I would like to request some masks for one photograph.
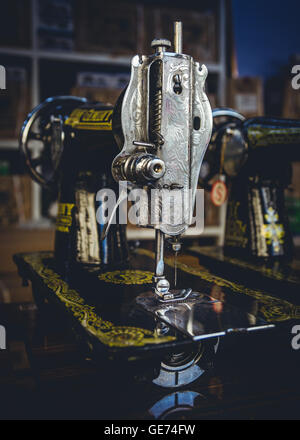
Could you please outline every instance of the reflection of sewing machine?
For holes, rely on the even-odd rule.
[[[212,123],[211,109],[204,91],[207,70],[181,51],[181,24],[176,22],[174,52],[166,51],[172,44],[166,40],[155,40],[152,44],[155,52],[149,56],[137,56],[133,58],[131,80],[125,92],[121,96],[113,115],[113,130],[121,152],[117,155],[99,147],[99,157],[92,162],[101,169],[112,162],[112,172],[116,181],[127,181],[130,190],[139,191],[140,207],[137,222],[139,226],[156,228],[155,252],[139,248],[132,250],[128,263],[117,267],[71,265],[68,280],[56,271],[52,254],[22,254],[15,257],[21,276],[32,281],[36,298],[58,303],[72,321],[73,327],[93,359],[100,361],[101,368],[107,367],[105,378],[114,371],[110,361],[114,360],[118,375],[129,374],[168,388],[178,388],[194,381],[201,376],[211,362],[221,338],[273,328],[272,320],[267,321],[258,309],[257,298],[239,299],[239,308],[231,298],[232,290],[241,288],[217,278],[211,273],[187,260],[169,258],[164,252],[164,236],[171,237],[171,248],[177,254],[180,249],[180,237],[190,225],[201,164],[211,135]],[[78,122],[80,107],[63,123],[64,131],[72,133]],[[102,234],[106,241],[118,226],[114,224],[114,210]],[[83,135],[81,146],[86,148],[86,134],[78,128],[78,136]],[[127,196],[125,190],[121,195],[115,210]],[[174,286],[170,286],[175,269]],[[61,258],[58,248],[56,257]]]
[[[226,109],[217,109],[213,111],[215,124],[213,137],[205,159],[206,165],[202,180],[204,186],[216,174],[224,175],[228,184],[229,192],[224,249],[224,253],[219,250],[194,248],[197,252],[238,267],[251,270],[264,277],[289,281],[292,277],[295,284],[299,283],[299,276],[287,263],[293,259],[293,245],[288,218],[285,208],[284,192],[291,182],[291,162],[300,159],[300,122],[295,120],[274,119],[263,117],[259,117],[247,120],[232,110]]]
[[[83,99],[70,96],[49,98],[30,113],[22,128],[20,143],[21,153],[31,177],[39,184],[57,193],[59,197],[58,212],[56,224],[55,253],[56,263],[60,271],[64,271],[73,263],[89,264],[119,264],[126,260],[127,256],[126,240],[124,226],[115,225],[104,243],[100,240],[101,232],[101,221],[97,221],[101,216],[101,206],[94,197],[100,188],[112,188],[116,187],[111,176],[109,163],[117,150],[112,134],[111,122],[113,107],[99,103],[90,103]],[[40,143],[43,147],[38,149],[38,156],[34,155],[34,149],[38,148]]]

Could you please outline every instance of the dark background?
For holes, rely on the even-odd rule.
[[[299,27],[300,5],[299,1],[295,0],[289,0],[285,1],[277,0],[257,0],[247,1],[233,0],[233,18],[236,48],[240,75],[257,75],[266,78],[278,73],[281,69],[289,63],[291,56],[299,52]]]

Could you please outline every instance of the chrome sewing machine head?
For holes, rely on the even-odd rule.
[[[210,139],[212,128],[212,114],[210,105],[204,89],[207,75],[207,68],[197,62],[190,56],[182,54],[182,22],[175,22],[174,52],[170,51],[171,45],[170,41],[163,39],[157,39],[152,42],[153,54],[148,56],[135,56],[132,60],[131,80],[125,92],[120,98],[114,113],[113,124],[116,138],[121,151],[112,164],[113,179],[120,182],[125,181],[133,188],[143,190],[139,193],[140,213],[137,222],[138,226],[156,228],[156,263],[154,279],[155,291],[161,301],[171,301],[187,298],[192,290],[170,291],[170,284],[164,274],[164,241],[165,235],[172,237],[172,249],[177,253],[181,247],[179,239],[192,223],[193,210],[201,164]]]

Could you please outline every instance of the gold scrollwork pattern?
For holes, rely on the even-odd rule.
[[[116,326],[111,322],[102,319],[95,311],[95,307],[88,305],[76,290],[70,288],[68,284],[61,278],[59,274],[47,266],[44,262],[47,258],[52,258],[53,254],[42,253],[31,254],[23,255],[24,261],[29,264],[42,280],[45,285],[49,288],[64,305],[66,308],[88,332],[94,336],[102,343],[110,347],[115,347],[122,348],[131,346],[140,347],[150,344],[161,344],[175,340],[175,337],[169,336],[162,337],[157,335],[152,331],[140,328],[121,326]]]
[[[98,276],[99,280],[109,283],[115,284],[132,285],[137,285],[150,284],[152,283],[153,273],[151,272],[136,270],[124,270],[122,271],[118,270],[113,272],[106,272]]]
[[[300,319],[300,307],[282,299],[276,298],[261,290],[250,289],[241,284],[236,283],[214,275],[206,269],[202,267],[191,266],[177,261],[177,267],[182,271],[201,278],[206,281],[214,284],[218,286],[227,288],[234,292],[241,293],[256,299],[258,302],[259,311],[268,322],[281,322],[296,319]],[[144,255],[153,259],[155,256],[154,252],[144,249],[136,249],[135,252],[140,255]],[[165,262],[169,267],[174,267],[174,259],[169,257],[165,258]]]
[[[291,283],[298,284],[299,280],[297,276],[292,274],[286,275],[280,270],[279,263],[275,263],[272,267],[267,267],[263,265],[256,265],[249,262],[238,259],[227,255],[222,255],[222,261],[244,268],[249,269],[258,273],[260,273],[270,278],[282,281],[287,281]],[[205,248],[201,248],[194,245],[192,249],[196,251],[199,250],[199,254],[203,254],[205,256],[218,258],[219,257],[209,250],[209,251]]]

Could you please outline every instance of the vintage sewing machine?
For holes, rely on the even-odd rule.
[[[227,184],[229,193],[224,247],[222,249],[193,247],[193,251],[201,256],[201,261],[224,273],[230,271],[239,279],[247,277],[253,285],[279,290],[285,285],[286,294],[299,290],[300,279],[299,266],[295,260],[293,242],[285,205],[285,191],[291,183],[292,173],[291,163],[300,159],[300,121],[259,117],[247,120],[241,115],[231,109],[214,109],[214,131],[206,157],[201,182],[204,187],[216,175],[222,175],[223,185]]]
[[[166,52],[172,44],[166,40],[155,40],[151,43],[155,53],[148,57],[135,57],[132,62],[132,72],[131,79],[125,94],[119,101],[115,114],[116,135],[121,151],[112,163],[112,172],[115,180],[129,182],[131,190],[140,190],[138,195],[140,205],[137,226],[155,228],[156,234],[155,243],[156,255],[155,272],[153,280],[155,284],[155,293],[162,302],[169,302],[185,299],[190,295],[191,289],[172,291],[164,273],[164,243],[166,235],[172,238],[172,246],[176,254],[180,249],[180,237],[191,224],[199,174],[202,162],[212,132],[212,117],[210,105],[204,90],[207,73],[206,66],[201,66],[189,56],[182,55],[181,24],[177,23],[175,34],[175,53]],[[117,206],[127,194],[123,192],[120,196]],[[109,231],[111,222],[109,220],[104,235]]]
[[[111,175],[109,164],[117,151],[117,147],[112,134],[112,119],[113,107],[100,103],[89,103],[86,99],[69,96],[61,96],[48,99],[33,110],[24,123],[20,139],[20,149],[23,160],[29,173],[34,181],[58,195],[58,211],[56,223],[55,250],[55,260],[57,269],[65,276],[71,265],[81,264],[86,265],[94,265],[121,264],[126,261],[128,252],[124,225],[115,225],[105,241],[101,241],[102,226],[101,222],[102,212],[102,205],[96,199],[97,192],[102,188],[115,189],[115,185]]]
[[[178,255],[182,246],[180,238],[191,224],[200,169],[212,132],[212,112],[205,92],[206,68],[187,55],[182,54],[182,23],[176,22],[175,27],[174,50],[168,40],[161,39],[152,41],[153,54],[146,56],[136,56],[132,59],[130,83],[120,97],[113,114],[112,124],[116,141],[121,151],[117,155],[109,132],[108,139],[96,136],[98,124],[106,123],[105,118],[95,122],[93,116],[89,120],[96,131],[88,131],[86,119],[81,117],[88,104],[73,103],[67,113],[64,106],[58,106],[53,120],[60,119],[51,130],[60,134],[54,144],[50,142],[50,150],[62,152],[54,163],[65,164],[51,169],[50,177],[58,175],[62,181],[69,180],[66,187],[74,197],[74,189],[77,185],[78,167],[75,172],[68,168],[68,153],[73,157],[73,143],[79,135],[78,169],[87,160],[101,183],[96,189],[103,188],[103,171],[108,182],[107,166],[112,167],[112,175],[121,188],[118,201],[109,216],[105,211],[106,195],[98,202],[102,208],[100,231],[104,242],[118,230],[118,209],[130,194],[136,194],[139,205],[135,215],[138,226],[154,228],[156,232],[155,251],[140,247],[132,248],[127,263],[122,258],[104,265],[92,259],[92,264],[73,264],[68,264],[68,277],[58,270],[57,261],[61,258],[59,246],[54,253],[19,254],[14,257],[22,279],[31,281],[35,298],[43,309],[52,303],[56,313],[63,313],[91,358],[97,363],[105,378],[128,375],[168,388],[178,388],[197,380],[211,364],[221,340],[232,340],[233,335],[248,335],[274,328],[274,322],[293,319],[286,304],[267,296],[271,308],[256,295],[256,291],[217,276],[189,255]],[[81,158],[95,135],[95,156]],[[168,254],[164,241],[169,241],[172,255]],[[60,201],[73,204],[75,199],[67,197]],[[87,210],[94,204],[90,199],[84,203]],[[276,314],[271,312],[275,300]],[[82,220],[84,225],[89,216],[85,215]],[[56,148],[63,141],[64,149]],[[70,172],[73,180],[67,179]],[[62,161],[66,152],[66,163]],[[100,110],[110,112],[110,108]]]

